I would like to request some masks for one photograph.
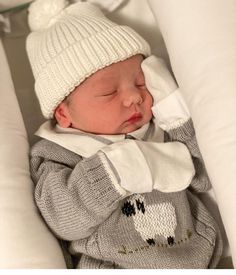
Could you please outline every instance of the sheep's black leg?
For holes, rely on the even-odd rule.
[[[149,245],[155,245],[155,240],[153,239],[148,239],[146,240]]]
[[[174,244],[174,238],[170,236],[167,238],[167,241],[169,246],[173,246]]]

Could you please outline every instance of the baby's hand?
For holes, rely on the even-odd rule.
[[[142,153],[148,165],[150,172],[152,176],[153,185],[153,189],[163,192],[167,193],[172,192],[178,192],[188,188],[195,174],[195,170],[191,155],[187,147],[183,144],[179,142],[169,142],[163,143],[140,141],[135,141]]]
[[[141,65],[145,78],[146,85],[150,93],[152,94],[154,101],[153,105],[154,105],[166,97],[173,92],[178,88],[176,82],[167,68],[165,63],[164,60],[153,55],[151,55],[151,56],[145,59],[144,60]]]

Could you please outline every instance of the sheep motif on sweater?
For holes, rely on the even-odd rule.
[[[155,245],[155,238],[158,236],[162,236],[166,239],[169,246],[174,245],[175,231],[177,224],[175,209],[171,202],[164,202],[156,204],[147,205],[144,196],[140,194],[136,194],[130,198],[125,203],[122,209],[123,214],[124,214],[128,217],[132,217],[136,231],[141,235],[142,239],[150,245]]]

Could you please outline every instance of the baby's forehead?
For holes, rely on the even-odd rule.
[[[107,86],[116,85],[118,81],[119,82],[120,82],[124,79],[129,79],[127,80],[133,81],[137,79],[144,79],[143,73],[141,68],[141,64],[144,58],[140,55],[136,55],[121,61],[114,63],[110,64],[98,70],[90,75],[82,82],[78,85],[75,89],[96,87],[97,88],[101,87],[101,89]]]

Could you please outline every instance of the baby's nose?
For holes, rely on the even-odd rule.
[[[129,107],[134,104],[136,104],[140,105],[143,101],[142,97],[140,93],[136,91],[132,91],[134,92],[129,92],[129,94],[124,98],[123,103],[125,107]]]

